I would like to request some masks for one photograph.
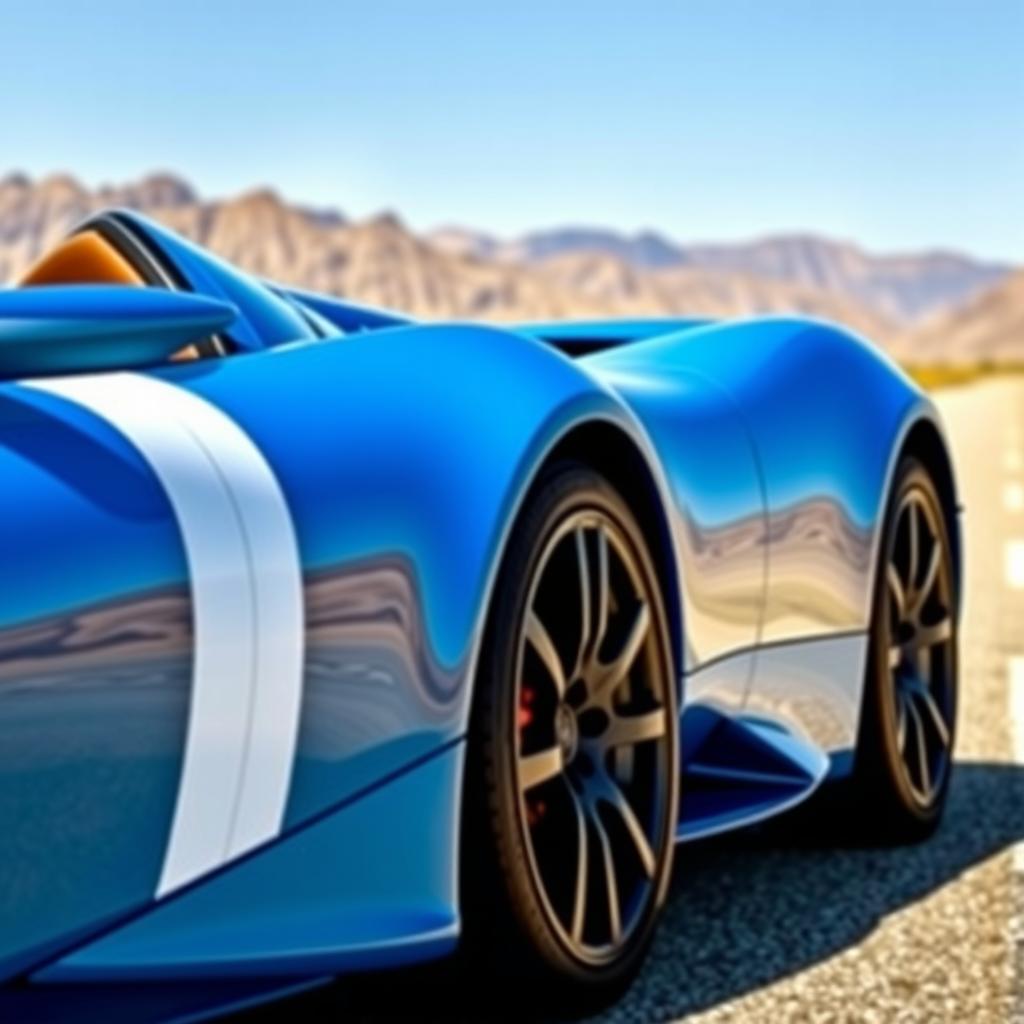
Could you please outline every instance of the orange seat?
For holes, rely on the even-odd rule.
[[[118,252],[116,248],[96,231],[83,231],[69,237],[39,259],[16,283],[21,287],[84,284],[105,284],[144,287],[147,283],[140,273]],[[171,357],[171,361],[189,361],[200,358],[199,349],[194,344],[181,350]]]
[[[23,275],[18,284],[23,287],[70,284],[118,284],[132,286],[145,286],[146,282],[130,263],[105,239],[95,231],[86,231],[71,236],[46,254]]]

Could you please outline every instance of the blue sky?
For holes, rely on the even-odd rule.
[[[742,238],[791,229],[812,229],[888,250],[941,246],[1024,262],[1024,0],[751,0],[630,0],[626,2],[431,0],[225,2],[178,0],[172,5],[38,0],[4,9],[0,166],[42,173],[69,169],[89,184],[124,180],[156,167],[174,169],[214,196],[269,183],[294,200],[337,206],[357,216],[392,207],[418,228],[456,221],[505,233],[563,223],[598,223],[626,229],[654,227],[685,240]]]

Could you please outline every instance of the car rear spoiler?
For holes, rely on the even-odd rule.
[[[0,379],[141,368],[164,363],[177,352],[224,329],[238,318],[235,306],[208,297],[164,289],[101,285],[51,285],[0,290]]]

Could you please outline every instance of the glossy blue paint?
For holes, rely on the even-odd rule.
[[[107,423],[68,401],[14,384],[0,384],[0,480],[20,500],[7,502],[0,545],[8,586],[0,587],[0,627],[11,627],[44,615],[66,612],[160,587],[188,586],[187,570],[174,516],[165,492],[133,446]]]
[[[647,352],[647,344],[639,343],[622,350],[622,358],[588,357],[582,363],[621,398],[641,421],[656,450],[670,485],[671,500],[668,515],[680,560],[686,644],[685,672],[692,672],[709,661],[755,646],[759,638],[767,570],[767,528],[764,497],[755,445],[736,402],[724,388],[686,369],[667,369]],[[731,695],[716,690],[716,699],[742,703],[745,688]]]
[[[173,365],[159,372],[225,410],[257,443],[274,469],[292,511],[307,579],[307,691],[286,826],[305,821],[465,732],[473,658],[505,529],[544,452],[574,424],[594,415],[631,427],[621,405],[577,367],[542,347],[503,332],[466,327],[398,330],[331,342],[303,343],[215,362]],[[176,591],[173,679],[153,674],[153,687],[142,694],[144,709],[166,708],[136,735],[150,761],[142,765],[129,733],[116,734],[138,689],[118,667],[119,650],[98,651],[90,672],[59,649],[53,656],[68,666],[69,704],[80,716],[42,742],[37,732],[22,729],[14,689],[0,703],[0,725],[22,733],[7,746],[27,781],[5,785],[10,818],[19,818],[5,861],[40,882],[56,876],[92,895],[84,901],[55,886],[51,908],[13,888],[12,919],[32,921],[15,942],[34,951],[84,935],[89,922],[136,911],[152,891],[180,758],[189,664],[188,591]],[[129,443],[69,402],[10,385],[7,390],[9,453],[0,473],[26,499],[24,529],[7,529],[8,562],[37,584],[25,590],[4,589],[0,602],[14,639],[57,616],[92,622],[108,601],[115,611],[141,600],[149,630],[158,622],[146,596],[187,582],[180,540],[165,498]],[[51,749],[62,770],[108,815],[81,822],[99,844],[95,859],[82,847],[51,844],[49,856],[37,858],[21,840],[30,821],[52,828],[61,789],[46,793],[48,777],[33,767]],[[139,781],[158,767],[163,793],[150,792],[145,809],[128,800],[108,808],[111,792],[85,764],[104,776],[123,770]],[[496,419],[485,384],[498,376],[521,394],[514,416]],[[49,516],[56,543],[31,544]],[[10,665],[12,684],[31,678],[19,657]],[[462,449],[466,457],[439,460],[438,453]],[[88,731],[94,714],[110,735]],[[121,845],[111,850],[107,818]],[[39,714],[57,712],[59,702],[40,706]],[[24,942],[36,930],[40,945]]]
[[[0,594],[0,909],[20,930],[0,932],[0,958],[9,975],[65,953],[41,978],[149,978],[283,972],[303,976],[443,954],[458,933],[457,870],[462,742],[468,727],[477,654],[505,541],[544,459],[570,432],[598,423],[619,432],[656,484],[656,504],[671,533],[662,577],[679,583],[677,629],[684,635],[683,776],[702,791],[684,822],[683,838],[773,813],[810,792],[832,764],[842,766],[857,732],[864,640],[880,519],[896,451],[911,423],[935,414],[910,382],[857,339],[832,326],[790,319],[714,325],[688,320],[536,326],[517,331],[462,325],[420,325],[334,299],[265,286],[135,214],[119,213],[117,222],[150,247],[181,286],[238,308],[229,357],[162,366],[150,373],[214,406],[248,435],[271,468],[293,521],[304,580],[306,659],[297,747],[283,835],[161,902],[151,900],[180,764],[193,647],[189,583],[181,539],[166,495],[128,439],[66,400],[0,384],[0,483],[14,496],[0,541],[8,581]]]
[[[458,935],[456,855],[461,784],[462,749],[451,746],[353,803],[290,833],[260,856],[249,856],[235,866],[162,902],[156,909],[39,972],[34,981],[90,981],[215,976],[298,976],[413,963],[453,951]]]
[[[260,355],[170,368],[160,373],[226,411],[254,440],[274,470],[291,509],[307,581],[307,669],[300,741],[287,817],[293,824],[406,762],[465,732],[473,664],[488,594],[508,524],[545,453],[576,424],[596,416],[635,429],[622,404],[575,365],[538,344],[492,328],[421,325],[283,347]],[[496,410],[489,383],[500,378],[511,400]]]
[[[206,297],[156,289],[91,286],[43,286],[17,290],[0,290],[0,378],[10,379],[17,376],[36,376],[156,365],[165,362],[175,351],[225,328],[237,318],[237,310],[229,304]]]
[[[837,326],[801,320],[766,319],[696,328],[586,356],[581,362],[627,400],[649,428],[670,480],[717,507],[717,518],[706,509],[683,533],[693,539],[682,547],[690,606],[687,620],[688,672],[685,706],[746,707],[777,721],[828,752],[850,749],[857,735],[864,665],[864,634],[869,624],[879,530],[897,451],[909,424],[935,413],[918,389],[876,350]],[[745,491],[736,491],[745,458],[717,450],[730,434],[722,424],[674,430],[659,427],[653,394],[670,393],[686,378],[710,405],[720,391],[723,420],[738,437],[742,430],[751,445],[762,499],[756,503],[748,474]],[[727,599],[717,603],[718,621],[701,614],[712,606],[714,567],[728,583]],[[738,626],[743,608],[754,609],[756,639],[744,647]],[[664,403],[671,417],[685,416],[687,404],[680,395]],[[765,585],[760,599],[754,597],[759,579]],[[704,565],[692,564],[703,551]],[[718,662],[702,673],[709,659]],[[718,551],[718,567],[709,557]]]
[[[0,544],[5,583],[0,589],[0,857],[4,882],[0,887],[0,978],[21,970],[61,940],[150,899],[159,872],[178,782],[191,671],[191,611],[184,555],[169,502],[154,477],[129,444],[106,425],[65,402],[10,385],[0,386],[0,477],[7,495]]]
[[[369,330],[378,330],[385,327],[406,326],[415,323],[411,318],[394,313],[298,289],[288,289],[278,286],[272,286],[275,292],[286,296],[306,310],[312,311],[341,333],[357,333]]]
[[[176,277],[183,280],[190,291],[229,303],[241,312],[228,332],[233,343],[242,351],[255,351],[286,342],[317,337],[316,332],[295,308],[254,279],[152,220],[134,211],[117,211],[113,216],[136,236],[152,247],[164,263],[173,268]]]
[[[754,823],[793,807],[811,795],[827,776],[830,762],[820,750],[796,739],[785,729],[746,713],[738,715],[717,715],[710,709],[702,709],[701,716],[708,718],[684,768],[684,796],[677,831],[678,841],[689,841]]]
[[[680,368],[696,372],[726,388],[743,409],[757,437],[774,506],[779,508],[800,499],[809,484],[823,494],[838,486],[850,496],[851,510],[857,522],[871,522],[877,513],[877,492],[858,470],[865,451],[846,435],[836,444],[835,429],[857,413],[866,420],[864,445],[868,454],[881,450],[883,465],[897,426],[888,410],[890,403],[902,407],[921,396],[917,388],[881,352],[834,324],[782,317],[704,326],[688,331],[685,338],[672,333],[646,343],[642,360],[667,372]],[[638,351],[631,347],[597,357],[592,361],[606,367],[628,366]],[[851,484],[836,479],[825,470],[833,465],[854,470]],[[820,421],[824,434],[807,435],[807,424]],[[787,391],[792,386],[801,397],[797,403]],[[796,468],[789,465],[795,455],[800,455]],[[816,468],[823,455],[826,469]]]
[[[713,322],[706,318],[643,318],[634,320],[624,319],[583,321],[578,320],[516,325],[516,332],[550,342],[598,340],[623,343],[644,340],[671,335],[700,326],[705,326]]]
[[[762,640],[771,642],[866,626],[872,569],[871,553],[896,445],[908,422],[935,414],[916,387],[876,350],[836,326],[809,321],[770,319],[696,329],[682,337],[673,336],[594,357],[603,367],[618,367],[638,354],[638,347],[667,374],[683,369],[696,372],[725,388],[736,402],[757,444],[772,539],[772,562]],[[809,548],[800,541],[813,531],[819,540]]]

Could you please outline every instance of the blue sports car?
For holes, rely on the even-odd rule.
[[[664,900],[676,843],[760,821],[822,792],[865,834],[898,842],[925,837],[940,819],[949,782],[955,722],[961,552],[951,460],[933,404],[880,353],[836,326],[801,319],[676,320],[495,326],[425,323],[257,280],[136,214],[114,210],[85,222],[0,296],[0,481],[5,497],[0,598],[0,1017],[193,1018],[350,972],[452,955],[589,994],[617,991],[641,963]]]

